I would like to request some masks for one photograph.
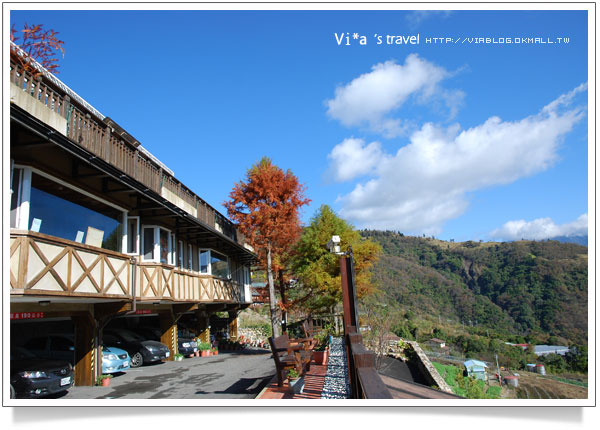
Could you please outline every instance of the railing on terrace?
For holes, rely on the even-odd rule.
[[[173,266],[155,263],[139,263],[135,266],[128,255],[34,232],[17,230],[11,230],[10,239],[10,282],[11,294],[31,294],[132,299],[132,272],[136,277],[136,298],[140,300],[150,300],[163,299],[181,302],[227,302],[240,303],[242,296],[242,287],[235,281],[216,278],[177,268]]]
[[[64,89],[57,85],[45,75],[41,75],[36,78],[13,59],[11,53],[10,70],[10,82],[29,95],[66,121],[66,130],[61,131],[71,140],[125,173],[158,194],[163,186],[197,210],[197,218],[213,228],[219,223],[222,233],[243,245],[243,236],[237,232],[234,224],[220,214],[176,179],[165,171],[146,154],[120,136],[111,132],[111,127],[104,122],[99,112],[87,108],[71,98]]]

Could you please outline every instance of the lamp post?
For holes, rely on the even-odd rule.
[[[358,308],[355,281],[355,273],[353,253],[352,247],[350,245],[347,252],[342,252],[340,245],[341,241],[339,236],[334,235],[327,245],[330,252],[340,256],[340,266],[342,293],[344,312],[344,333],[346,334],[349,326],[355,327],[357,332],[359,331]]]

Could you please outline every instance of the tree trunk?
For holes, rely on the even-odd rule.
[[[272,269],[271,252],[271,245],[269,242],[267,245],[267,271],[268,277],[269,295],[270,305],[271,321],[273,337],[278,337],[280,334],[279,327],[277,319],[276,304],[276,300],[274,284]]]
[[[283,272],[281,269],[279,272],[278,270],[279,284],[279,288],[283,307],[282,316],[282,332],[286,332],[287,328],[287,311],[284,309],[287,309],[287,299],[285,293],[285,285],[284,281]]]

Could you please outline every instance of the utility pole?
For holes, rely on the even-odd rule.
[[[502,380],[501,376],[500,371],[498,360],[498,356],[496,353],[495,355],[497,367],[498,378],[500,386],[502,386]]]

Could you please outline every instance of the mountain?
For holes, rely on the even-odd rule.
[[[587,262],[587,247],[576,244],[553,241],[477,242],[470,241],[459,243],[442,241],[431,238],[412,237],[389,231],[363,230],[361,235],[381,244],[384,252],[374,270],[374,277],[390,303],[419,315],[460,321],[508,334],[529,335],[541,334],[561,337],[575,343],[587,343],[587,291],[588,285]]]
[[[584,246],[588,246],[588,235],[580,236],[559,236],[548,239],[550,240],[554,240],[558,241],[562,243],[573,243],[578,244]]]

